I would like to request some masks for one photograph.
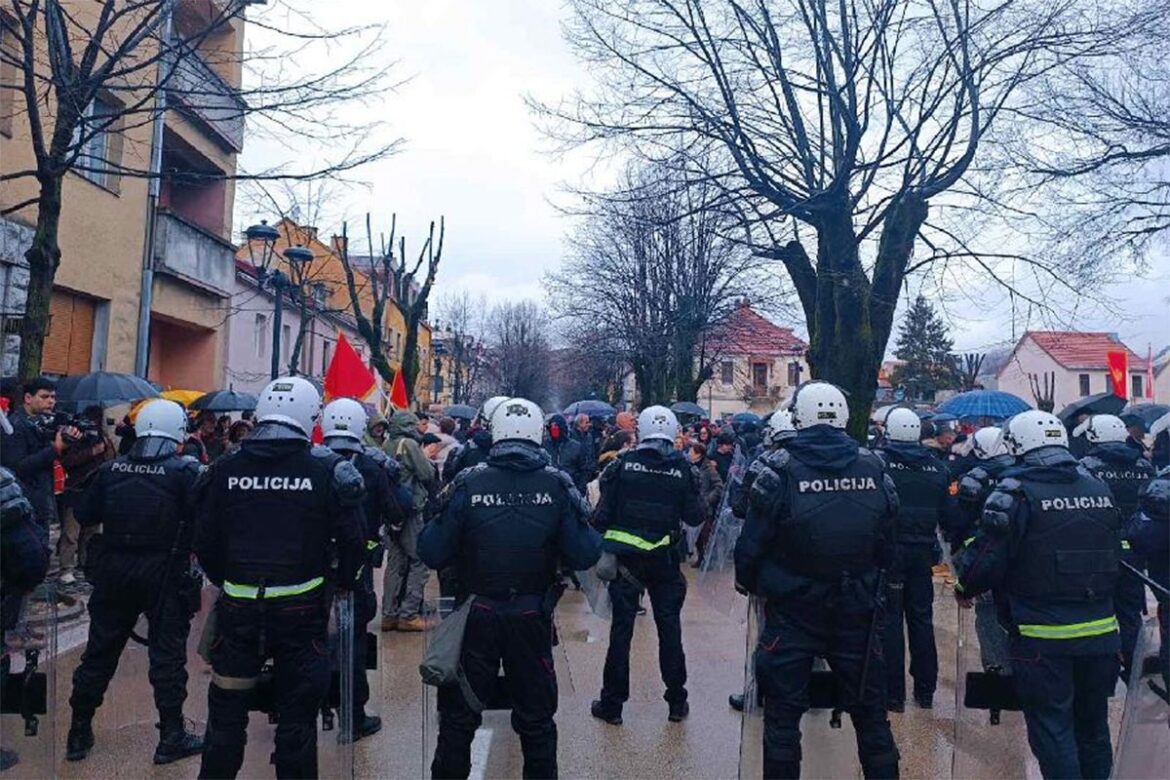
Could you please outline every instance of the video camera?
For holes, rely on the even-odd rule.
[[[68,427],[77,428],[79,436],[62,435],[68,445],[93,445],[102,441],[99,423],[79,415],[73,415],[63,412],[53,412],[38,415],[29,419],[41,434],[49,438],[55,437],[58,431]]]

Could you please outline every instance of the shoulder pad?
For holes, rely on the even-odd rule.
[[[786,468],[792,457],[786,448],[765,453],[756,461],[761,463],[761,469],[765,468],[778,471]]]
[[[1012,494],[1003,492],[998,488],[990,494],[984,505],[978,526],[993,535],[1003,535],[1009,530],[1011,519],[1011,513],[1016,503],[1016,499]]]
[[[608,483],[618,478],[621,470],[621,468],[618,464],[622,463],[622,458],[619,456],[606,465],[599,478],[602,483]]]
[[[312,445],[310,449],[310,453],[313,457],[329,461],[337,459],[342,459],[340,455],[324,445]]]
[[[364,482],[360,473],[353,463],[339,457],[333,468],[333,485],[342,506],[350,507],[359,505],[363,499],[365,494]]]
[[[390,458],[384,451],[379,448],[368,446],[363,446],[362,453],[367,457],[380,465],[385,464]]]
[[[1093,455],[1086,455],[1079,460],[1080,465],[1089,470],[1094,471],[1102,468],[1106,465],[1101,459]]]
[[[998,482],[996,486],[996,492],[1008,493],[1014,495],[1021,495],[1023,492],[1023,485],[1019,480],[1013,477],[1005,477]]]
[[[765,509],[773,504],[777,496],[783,487],[783,481],[778,472],[765,463],[756,475],[750,491],[750,502],[753,507],[759,510]]]
[[[979,501],[984,494],[987,483],[986,474],[984,473],[981,478],[973,470],[960,478],[958,485],[958,496],[960,500],[971,501]]]
[[[555,476],[560,483],[567,488],[575,486],[568,474],[562,470],[550,465],[543,466],[543,472]]]

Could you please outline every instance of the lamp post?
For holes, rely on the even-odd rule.
[[[247,238],[250,261],[257,272],[258,283],[262,286],[266,284],[271,285],[274,295],[273,332],[272,336],[271,379],[276,379],[280,374],[280,354],[284,291],[290,286],[290,278],[278,268],[271,267],[279,232],[265,221],[246,229],[245,234]],[[303,246],[297,245],[285,249],[282,255],[292,268],[311,262],[314,258],[312,252]],[[259,257],[257,257],[257,244],[259,244]]]

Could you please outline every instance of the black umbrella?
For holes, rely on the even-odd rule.
[[[219,390],[203,395],[190,404],[190,410],[220,412],[249,411],[255,410],[258,400],[256,396],[251,394],[232,390]]]
[[[472,406],[464,404],[455,404],[448,407],[444,410],[444,415],[449,417],[467,420],[473,420],[477,415],[477,410]]]
[[[611,415],[616,412],[613,406],[603,401],[591,399],[586,399],[575,402],[567,406],[562,413],[568,417],[574,417],[582,414],[588,416]]]
[[[670,409],[677,415],[685,415],[701,417],[707,417],[707,412],[704,408],[693,402],[685,401],[680,401],[671,405]]]
[[[1170,412],[1170,405],[1148,403],[1128,406],[1120,416],[1128,427],[1140,424],[1147,432],[1155,421]]]
[[[1117,415],[1124,407],[1127,402],[1110,391],[1087,396],[1067,405],[1058,415],[1062,422],[1070,429],[1077,424],[1077,417],[1082,414],[1094,415],[1099,414]]]
[[[79,409],[89,405],[110,405],[142,399],[159,397],[159,393],[151,384],[139,377],[127,374],[100,371],[76,376],[67,376],[59,381],[56,388],[58,403],[72,406]]]

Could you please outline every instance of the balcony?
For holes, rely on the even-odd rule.
[[[234,256],[235,248],[231,243],[187,221],[166,209],[160,208],[157,213],[154,241],[155,267],[158,272],[172,276],[213,295],[225,298],[231,295],[235,272]]]
[[[219,145],[227,151],[240,152],[243,146],[245,102],[238,96],[238,91],[225,81],[193,51],[188,51],[180,58],[170,77],[167,93],[168,100],[174,102],[174,106],[209,135]]]

